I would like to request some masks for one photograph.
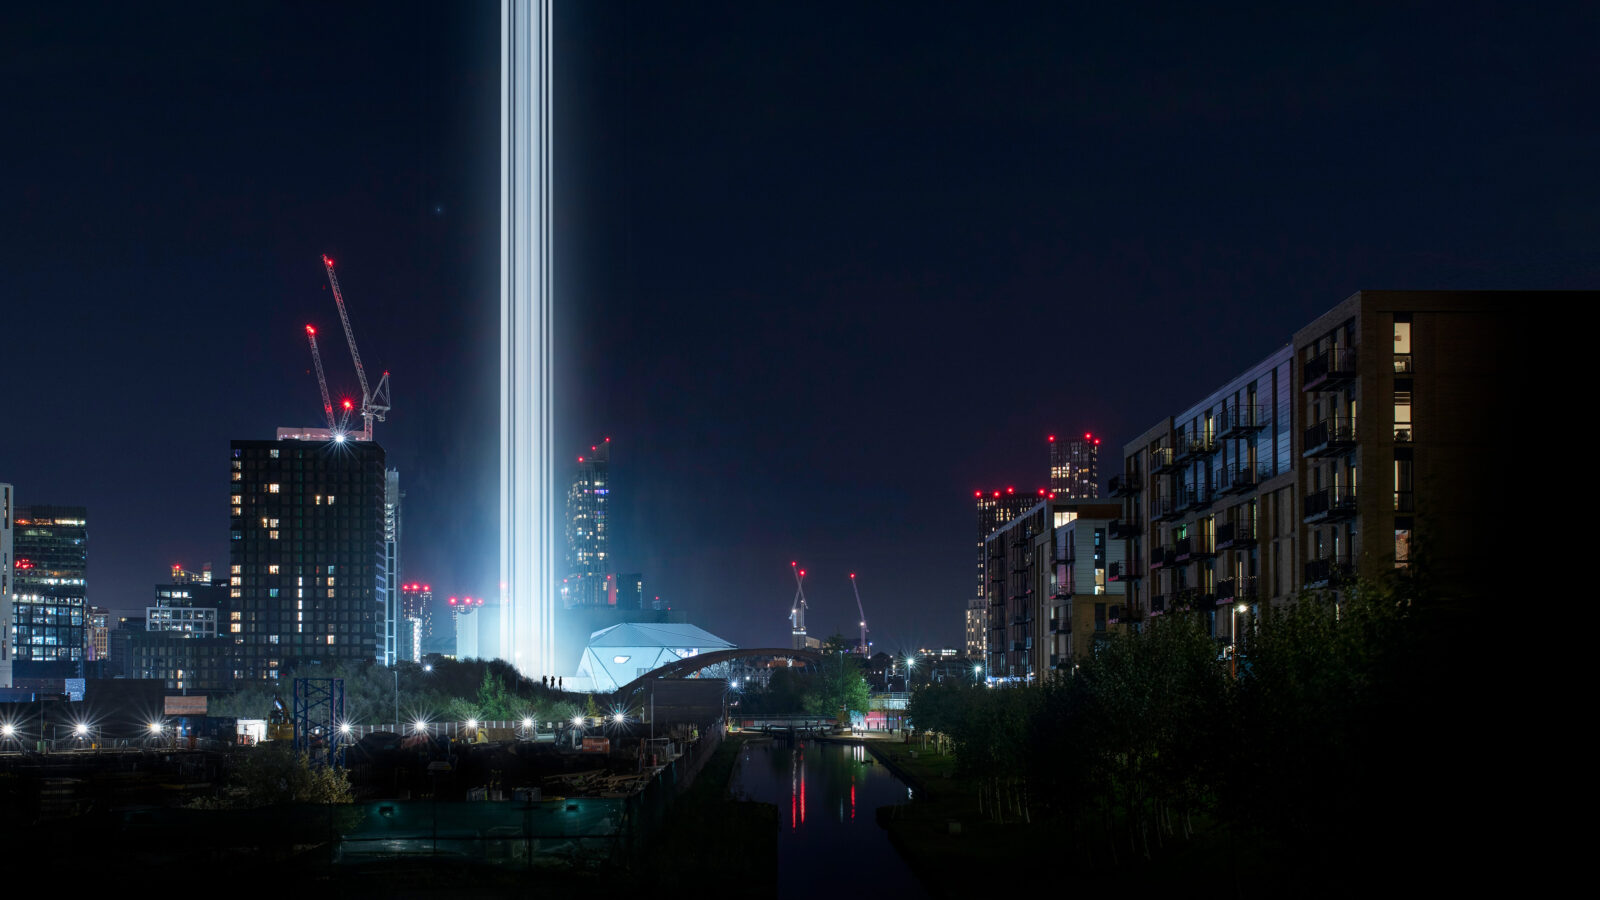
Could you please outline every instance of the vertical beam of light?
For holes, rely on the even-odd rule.
[[[501,596],[499,656],[530,679],[553,674],[553,514],[551,434],[551,177],[551,0],[502,0],[501,342],[500,551]]]

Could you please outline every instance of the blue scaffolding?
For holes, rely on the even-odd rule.
[[[340,727],[345,723],[344,706],[344,687],[342,679],[297,678],[294,682],[293,720],[294,724],[294,747],[297,752],[306,753],[313,765],[344,766],[347,736]]]

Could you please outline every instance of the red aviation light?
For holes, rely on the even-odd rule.
[[[1056,440],[1056,436],[1052,434],[1048,436],[1048,441],[1053,442]]]
[[[314,336],[316,334],[316,330],[314,326],[308,323],[305,327],[306,332],[310,335]]]
[[[1099,445],[1101,443],[1100,439],[1094,439],[1093,442],[1095,445]]]
[[[1091,439],[1092,435],[1089,433],[1085,433],[1084,438],[1087,440]]]
[[[852,572],[849,577],[853,580],[856,576],[856,574]]]
[[[998,498],[1002,495],[999,491],[995,491],[993,495],[994,498]]]
[[[1008,487],[1007,489],[1007,493],[1009,494],[1014,493],[1014,487]]]
[[[352,401],[347,398],[343,400],[342,404],[345,409],[352,409],[353,405]]]
[[[448,598],[448,603],[451,605],[456,605],[459,599],[453,596]]]
[[[1048,495],[1048,499],[1054,499],[1056,498],[1056,494],[1054,492],[1050,492]]]
[[[476,604],[480,606],[484,605],[484,598],[481,597],[477,599]]]
[[[431,592],[431,585],[423,585],[423,590],[427,592]]]

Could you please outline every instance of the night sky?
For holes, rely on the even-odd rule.
[[[1358,289],[1594,288],[1600,278],[1596,7],[1591,4],[1271,4],[1238,13],[1107,4],[842,4],[558,3],[555,116],[558,482],[589,443],[611,437],[616,564],[705,628],[743,645],[785,644],[793,559],[807,566],[813,633],[853,632],[853,570],[880,648],[958,643],[973,576],[973,489],[1044,483],[1049,433],[1103,436],[1102,479],[1118,469],[1122,442],[1287,342],[1292,331]],[[333,388],[359,396],[318,255],[334,256],[368,370],[392,369],[394,410],[377,432],[407,490],[403,574],[445,593],[490,594],[498,577],[498,4],[43,4],[0,12],[0,223],[0,382],[6,401],[0,471],[23,503],[83,503],[90,511],[90,603],[142,608],[171,563],[227,565],[227,443],[321,420],[302,325],[317,323]]]

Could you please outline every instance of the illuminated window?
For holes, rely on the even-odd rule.
[[[242,629],[242,625],[238,623],[234,623],[230,625],[230,629],[231,633],[241,633]]]
[[[242,597],[242,589],[238,588],[232,588],[230,591],[230,598],[238,598]]]
[[[272,483],[268,485],[268,492],[275,494],[280,493],[280,483]]]
[[[327,496],[327,505],[334,505],[335,499],[335,495],[331,494]]]
[[[232,565],[231,568],[231,574],[237,575],[241,574],[242,568],[240,565]]]
[[[276,459],[279,458],[280,451],[277,449],[270,449],[269,454],[270,458]]]
[[[329,588],[327,591],[327,596],[331,598],[335,596],[335,589]]]
[[[231,480],[235,482],[242,481],[242,473],[237,471],[232,473]]]
[[[327,644],[331,645],[335,643],[336,637],[332,634],[328,634],[326,640]]]
[[[279,531],[275,530],[271,530],[268,534],[269,540],[279,540]]]

